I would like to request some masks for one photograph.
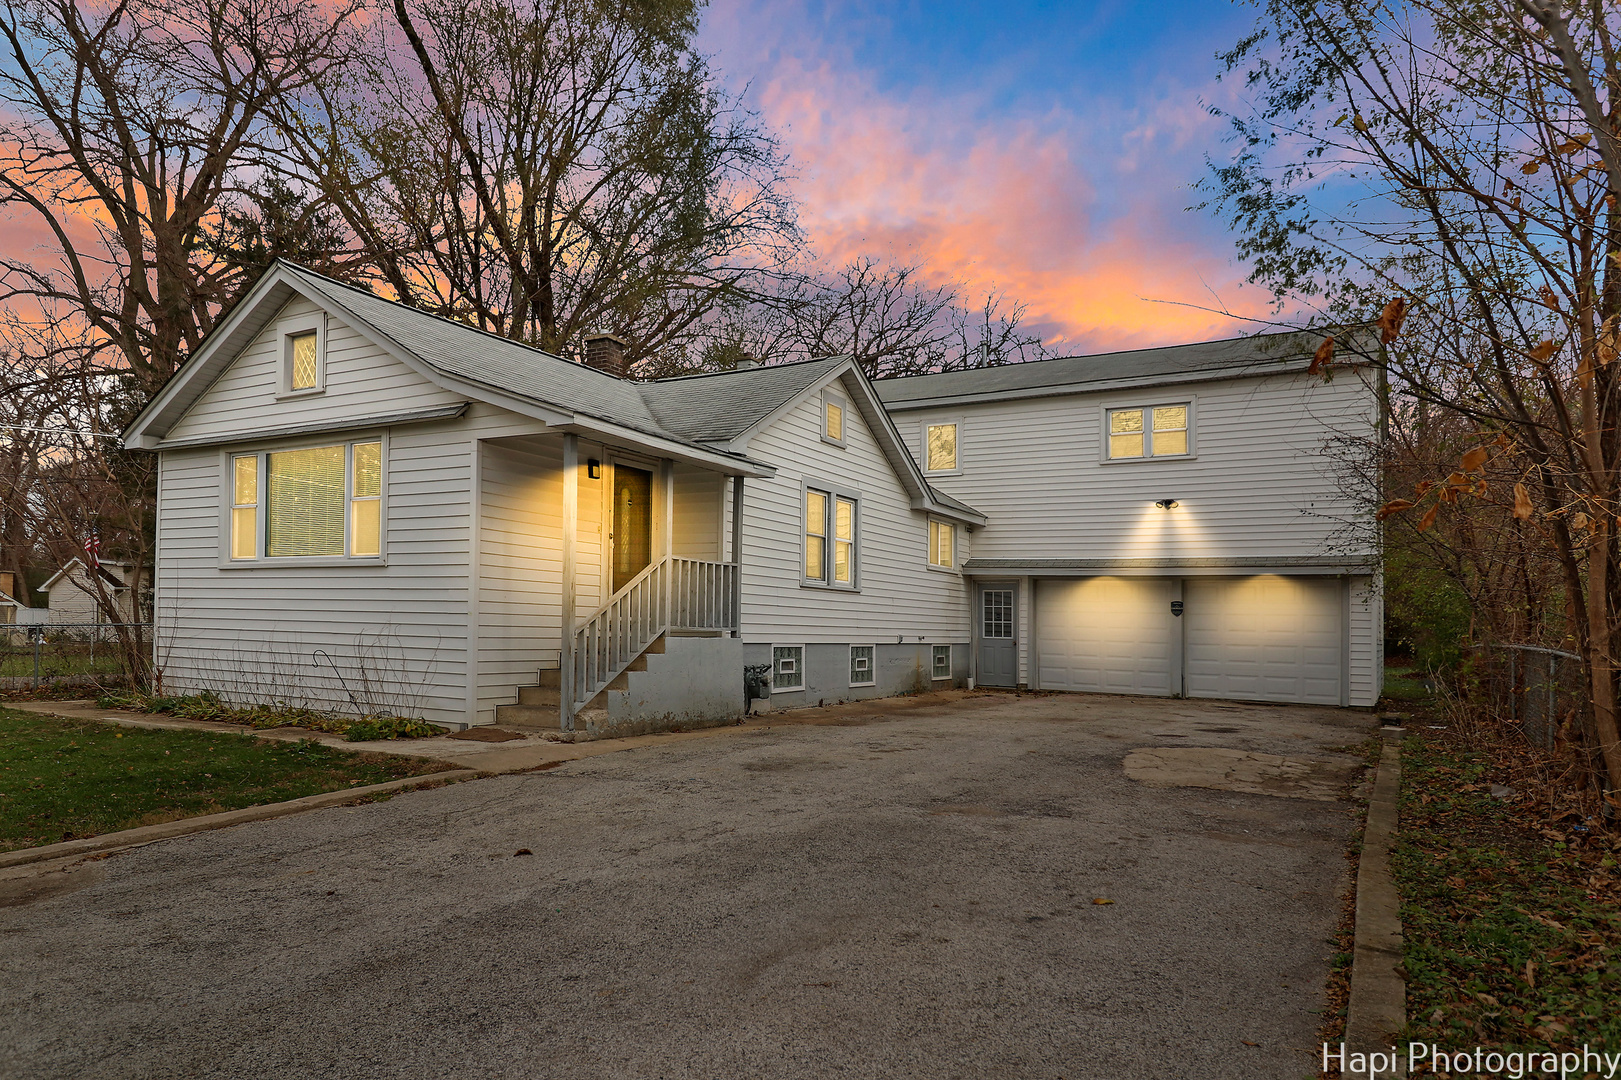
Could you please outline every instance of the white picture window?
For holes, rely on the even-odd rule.
[[[773,646],[772,685],[773,691],[804,690],[804,646]]]
[[[1191,409],[1189,402],[1107,410],[1107,456],[1109,460],[1122,460],[1182,456],[1190,453]]]
[[[812,488],[806,488],[804,507],[804,580],[808,583],[822,584],[853,589],[856,583],[858,550],[859,505],[855,498]]]
[[[231,505],[230,526],[230,552],[232,560],[319,558],[378,558],[381,553],[382,496],[382,442],[374,440],[233,456],[230,460]]]
[[[849,685],[853,687],[875,685],[874,657],[875,649],[870,645],[851,645],[850,653]]]
[[[951,523],[930,519],[929,524],[929,565],[939,568],[953,568],[955,564],[955,526]]]
[[[925,471],[931,473],[959,472],[959,424],[955,422],[925,424]]]
[[[948,645],[933,645],[932,650],[932,679],[937,680],[950,679],[952,674],[952,647]]]
[[[843,446],[845,442],[846,399],[834,393],[824,393],[823,398],[823,440]]]

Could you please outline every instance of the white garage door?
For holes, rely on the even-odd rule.
[[[1163,695],[1171,694],[1172,618],[1170,614],[1171,582],[1161,579],[1097,577],[1073,580],[1043,580],[1037,586],[1037,645],[1040,666],[1039,685],[1044,689]]]
[[[1342,635],[1341,588],[1339,581],[1269,576],[1234,579],[1187,579],[1184,584],[1185,612],[1185,691],[1187,696],[1339,705],[1340,697]]]

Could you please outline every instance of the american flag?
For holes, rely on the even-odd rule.
[[[101,541],[98,534],[93,532],[85,540],[83,546],[91,567],[99,569],[100,565],[99,558],[101,547]]]

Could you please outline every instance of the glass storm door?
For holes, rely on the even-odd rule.
[[[651,556],[651,505],[652,477],[650,472],[622,465],[614,465],[613,500],[612,562],[613,566],[612,591],[616,593],[648,566]]]

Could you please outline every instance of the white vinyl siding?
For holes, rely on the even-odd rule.
[[[284,336],[292,328],[306,328],[322,311],[302,297],[294,297],[170,430],[167,437],[176,440],[207,436],[230,437],[295,424],[332,423],[454,404],[466,399],[438,387],[333,316],[324,319],[323,384],[320,394],[287,394],[285,358],[288,350]]]
[[[227,475],[217,450],[166,451],[160,457],[158,563],[155,574],[159,625],[156,655],[167,688],[181,693],[212,689],[238,701],[279,701],[352,712],[351,693],[367,708],[450,722],[467,720],[466,682],[469,596],[472,455],[469,431],[461,421],[402,426],[392,430],[382,496],[391,508],[386,525],[387,565],[374,560],[336,565],[268,564],[249,572],[220,568],[222,483]],[[339,680],[326,658],[343,674]]]
[[[1363,510],[1355,477],[1339,470],[1347,452],[1336,440],[1376,436],[1377,399],[1361,370],[1342,370],[1330,384],[1304,374],[1238,379],[1199,384],[1195,414],[1197,457],[1170,458],[1141,468],[1104,465],[1104,408],[1149,407],[1167,401],[1163,391],[1055,396],[897,413],[902,420],[914,424],[961,413],[974,432],[974,452],[961,476],[937,478],[935,486],[986,514],[989,523],[973,535],[973,557],[991,559],[1315,557],[1339,547],[1334,537]],[[1153,505],[1162,498],[1176,498],[1179,507],[1170,513]]]
[[[911,507],[911,496],[901,484],[853,401],[844,419],[845,447],[822,443],[822,397],[812,393],[749,440],[748,456],[778,467],[777,475],[744,482],[743,637],[754,642],[850,643],[851,639],[891,641],[900,636],[949,641],[969,640],[969,611],[962,577],[930,570],[918,551],[920,538],[926,536],[927,515]],[[818,484],[825,490],[860,493],[855,522],[857,545],[854,573],[861,591],[803,588],[803,491]],[[958,561],[967,556],[965,535],[959,529]]]

